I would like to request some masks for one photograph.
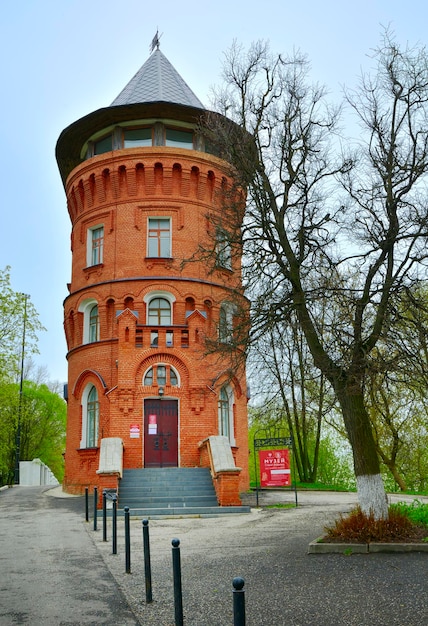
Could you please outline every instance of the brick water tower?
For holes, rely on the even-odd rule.
[[[58,138],[56,155],[65,190],[71,223],[72,275],[64,305],[64,321],[68,352],[68,407],[64,489],[71,493],[82,493],[86,487],[115,488],[120,492],[124,471],[139,469],[209,467],[220,505],[240,504],[239,494],[249,487],[248,466],[247,392],[244,369],[232,371],[226,357],[208,352],[205,339],[215,339],[225,326],[233,332],[234,294],[241,286],[240,259],[230,253],[228,238],[234,234],[214,228],[210,220],[222,212],[225,188],[232,186],[228,164],[211,153],[196,128],[205,108],[159,49],[158,40],[149,58],[109,107],[96,110],[67,127]],[[208,249],[214,236],[221,240],[215,264],[196,255],[201,246]]]

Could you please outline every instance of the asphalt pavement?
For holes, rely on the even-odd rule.
[[[140,623],[133,613],[113,576],[105,566],[102,556],[85,528],[83,498],[67,498],[49,497],[46,487],[17,487],[0,491],[0,625],[29,624],[33,626],[75,626],[79,625],[134,626]]]
[[[172,569],[172,539],[180,539],[184,626],[233,626],[233,608],[232,581],[237,575],[245,579],[246,626],[420,626],[428,622],[428,553],[333,554],[308,555],[308,543],[323,533],[324,527],[356,505],[356,494],[325,492],[298,492],[298,508],[267,508],[278,502],[293,504],[294,493],[264,492],[260,494],[260,509],[252,508],[251,514],[227,515],[215,518],[190,518],[149,520],[153,602],[146,603],[141,519],[131,519],[131,573],[125,573],[124,519],[118,518],[117,554],[112,554],[112,519],[107,522],[107,542],[103,541],[102,518],[94,532],[92,515],[89,523],[85,522],[84,497],[66,498],[60,488],[16,487],[0,493],[0,625],[25,624],[67,626],[82,624],[175,626]],[[248,504],[255,505],[255,495],[247,495]]]

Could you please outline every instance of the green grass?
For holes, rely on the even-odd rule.
[[[328,484],[317,482],[310,483],[298,482],[296,486],[297,490],[308,490],[325,491],[348,492],[356,492],[355,488],[351,488],[346,485]],[[388,492],[397,494],[402,493],[402,495],[424,496],[428,496],[428,491],[422,491],[418,492],[410,490],[403,492],[393,490]],[[294,490],[294,483],[292,487],[283,487],[271,488],[274,489],[289,491],[290,489]],[[250,492],[256,489],[256,485],[255,481],[251,481],[250,486]],[[258,484],[259,491],[261,489],[260,484]]]
[[[415,523],[424,525],[428,527],[428,504],[425,504],[420,501],[416,499],[409,503],[405,502],[401,502],[395,503],[390,505],[390,511],[396,511],[408,517],[411,521]]]
[[[355,489],[351,489],[346,486],[331,485],[317,482],[311,483],[307,483],[297,482],[296,486],[297,490],[305,490],[328,491],[339,491],[344,492],[351,491],[355,491]],[[287,487],[276,487],[271,489],[288,491],[290,490],[294,490],[294,485]],[[250,486],[250,490],[256,490],[256,483],[253,481],[251,481]],[[263,489],[259,485],[258,486],[259,490]]]
[[[272,508],[279,509],[285,509],[294,508],[297,506],[293,503],[275,503],[277,504],[273,504],[265,506],[264,508],[269,509],[274,509]]]
[[[304,490],[329,491],[346,492],[351,491],[355,491],[355,489],[351,489],[347,486],[343,485],[333,485],[315,482],[313,483],[303,483],[297,482],[297,489]]]

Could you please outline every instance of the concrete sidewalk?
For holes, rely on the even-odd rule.
[[[64,497],[60,489],[17,487],[0,493],[0,625],[23,624],[66,626],[82,624],[174,626],[171,539],[180,538],[185,626],[228,626],[233,624],[232,579],[239,575],[245,579],[247,626],[418,626],[428,622],[427,591],[427,553],[359,555],[346,556],[342,554],[307,555],[308,543],[323,532],[324,526],[356,504],[356,494],[326,492],[298,492],[299,508],[252,510],[251,514],[202,519],[194,518],[153,520],[149,522],[154,602],[146,605],[141,520],[131,520],[131,574],[125,574],[124,519],[118,518],[118,555],[112,555],[111,520],[108,521],[108,542],[103,542],[101,516],[96,533],[84,519],[84,498]],[[294,493],[262,492],[259,504],[294,500]]]

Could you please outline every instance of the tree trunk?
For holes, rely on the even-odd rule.
[[[401,491],[405,492],[407,489],[407,485],[404,479],[400,474],[394,462],[389,463],[384,461],[393,476],[394,479]]]
[[[363,394],[358,385],[352,385],[348,383],[336,390],[339,403],[341,407],[345,425],[353,453],[353,458],[359,502],[362,512],[368,515],[373,514],[375,519],[388,518],[388,504],[383,482],[380,472],[379,458],[377,453],[370,420],[365,406]]]

